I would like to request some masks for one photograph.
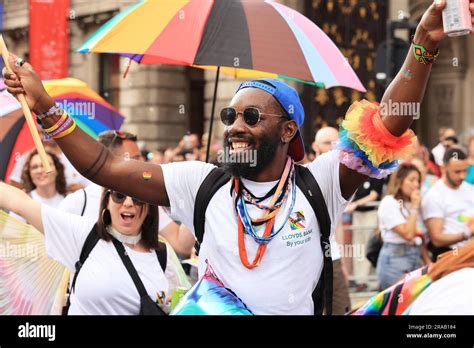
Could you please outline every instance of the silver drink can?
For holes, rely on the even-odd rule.
[[[450,37],[466,35],[470,33],[472,29],[471,13],[469,7],[470,0],[446,0],[446,6],[442,13],[444,32]]]

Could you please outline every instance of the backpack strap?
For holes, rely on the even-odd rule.
[[[198,256],[200,247],[204,237],[205,219],[205,214],[210,201],[216,192],[225,184],[230,180],[231,176],[222,169],[216,167],[209,173],[201,184],[196,196],[194,211],[194,216],[193,220],[196,240],[195,247],[196,253]]]
[[[320,228],[321,238],[320,240],[324,261],[322,274],[315,289],[312,294],[315,315],[322,315],[324,308],[327,315],[332,315],[333,281],[333,268],[330,244],[330,232],[331,222],[327,207],[321,190],[316,180],[309,170],[305,166],[296,165],[295,169],[296,173],[296,183],[310,204],[316,216]]]
[[[159,248],[155,250],[158,258],[158,260],[163,271],[164,272],[166,271],[167,263],[167,248],[166,244],[162,242],[158,242],[159,244]]]
[[[121,242],[116,239],[117,238],[112,237],[112,241],[122,261],[133,281],[135,286],[139,293],[142,304],[145,299],[148,305],[151,301],[152,307],[160,313],[156,314],[165,314],[162,309],[157,306],[150,298],[138,274],[130,258],[126,252],[125,248]],[[161,260],[159,254],[157,250],[158,259]],[[160,260],[161,267],[163,266]]]
[[[70,306],[70,297],[75,289],[75,284],[79,273],[84,263],[93,249],[96,245],[100,238],[97,232],[97,225],[95,224],[87,237],[83,246],[81,252],[79,260],[75,264],[75,273],[71,285],[70,295],[68,297],[67,302],[63,311],[63,314],[67,314]]]
[[[87,194],[84,188],[82,189],[84,197],[84,202],[82,210],[80,216],[83,216],[87,205]]]

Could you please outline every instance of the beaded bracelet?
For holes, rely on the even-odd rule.
[[[60,127],[64,124],[68,116],[68,114],[67,113],[63,111],[63,114],[61,118],[56,124],[51,127],[47,129],[44,129],[44,132],[49,133],[51,133]]]
[[[68,135],[74,131],[76,127],[76,124],[73,119],[73,121],[72,126],[67,129],[63,132],[55,136],[53,136],[53,139],[59,139],[64,137]]]
[[[56,115],[60,115],[63,113],[63,109],[58,105],[56,104],[53,106],[47,111],[41,114],[38,114],[37,116],[37,120],[41,121],[45,118],[49,116]]]
[[[44,129],[45,139],[59,139],[71,133],[76,128],[76,124],[73,118],[68,115],[64,110],[63,115],[59,121],[53,126],[45,130]]]
[[[439,47],[435,53],[433,53],[429,52],[426,48],[421,45],[417,44],[413,41],[412,40],[413,48],[413,52],[415,57],[419,63],[426,65],[431,65],[438,57],[440,52]]]
[[[70,127],[71,127],[74,121],[73,120],[71,117],[67,116],[67,120],[58,128],[54,131],[53,132],[49,132],[47,133],[53,137],[53,138],[66,130]]]

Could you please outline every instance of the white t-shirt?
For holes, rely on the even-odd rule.
[[[474,268],[465,268],[452,273],[435,282],[426,289],[414,302],[410,311],[410,315],[474,315]]]
[[[98,220],[99,216],[100,201],[102,194],[104,188],[94,183],[92,183],[85,188],[87,198],[87,202],[82,216],[88,217],[96,221]],[[80,216],[85,204],[84,190],[78,190],[75,192],[70,194],[59,204],[58,209]],[[159,230],[161,230],[173,221],[164,210],[162,207],[159,207]]]
[[[451,234],[469,231],[468,225],[458,220],[461,214],[468,214],[474,210],[474,186],[464,181],[459,188],[453,189],[449,187],[442,180],[438,180],[432,187],[423,199],[422,205],[423,217],[425,221],[431,218],[441,218],[444,220],[443,229],[443,233]],[[462,241],[450,246],[457,247],[464,245],[467,241]]]
[[[406,223],[410,214],[411,204],[410,202],[403,202],[402,207],[399,201],[395,199],[392,195],[388,195],[383,198],[378,209],[378,217],[382,240],[387,243],[402,244],[407,244],[408,242],[401,235],[394,231],[394,228],[399,225]],[[417,228],[423,224],[420,212],[417,216]]]
[[[336,233],[332,234],[330,239],[331,251],[331,256],[333,261],[339,260],[341,257],[341,247],[339,243],[337,242],[336,237]],[[339,221],[339,217],[337,217],[337,221]]]
[[[77,315],[138,315],[140,307],[140,296],[133,282],[112,242],[107,242],[101,239],[96,245],[85,262],[76,281],[75,290],[71,296],[71,304],[68,314]],[[75,215],[42,205],[41,212],[45,235],[45,242],[47,255],[67,267],[72,275],[75,271],[75,263],[79,259],[82,248],[88,235],[95,223],[92,219]],[[162,270],[155,251],[144,253],[135,251],[124,245],[126,250],[146,289],[152,300],[156,301],[158,293],[163,292],[170,294],[172,290],[179,285],[176,271],[169,247],[167,254],[167,266],[165,274]]]
[[[446,149],[441,143],[438,143],[431,151],[432,153],[436,164],[440,166],[443,165],[443,159]]]
[[[319,279],[323,265],[323,256],[320,243],[320,233],[317,220],[309,203],[302,192],[297,188],[295,205],[290,216],[286,221],[289,206],[292,199],[291,193],[276,218],[275,225],[278,229],[282,224],[286,224],[268,245],[260,265],[252,270],[247,269],[240,260],[238,248],[237,219],[231,194],[231,185],[230,180],[214,194],[206,211],[205,232],[199,260],[199,274],[203,275],[207,259],[225,286],[234,291],[255,314],[313,314],[314,309],[311,294]],[[207,175],[215,166],[200,162],[182,162],[163,165],[164,180],[170,203],[171,216],[188,226],[194,234],[193,217],[195,201],[198,189]],[[336,150],[320,156],[307,166],[315,177],[325,198],[332,224],[331,234],[334,234],[337,220],[341,215],[347,202],[342,196],[339,183],[339,162]],[[243,179],[245,185],[255,196],[264,196],[277,182],[255,182]],[[251,236],[245,235],[245,243],[249,262],[253,262],[258,245]],[[255,218],[262,215],[261,210],[248,204],[249,214]],[[296,220],[298,212],[299,224],[290,225],[287,221]],[[261,203],[268,205],[270,198]]]
[[[53,197],[49,198],[45,198],[39,195],[36,190],[32,190],[29,194],[32,199],[37,202],[41,204],[44,204],[53,207],[57,207],[63,201],[65,197],[62,195],[58,193],[56,193]],[[10,216],[14,217],[19,220],[26,223],[27,221],[20,216],[12,212],[10,212]]]
[[[67,186],[74,184],[80,184],[86,186],[92,183],[91,181],[80,175],[67,158],[64,153],[59,154],[59,159],[64,167],[64,172]],[[14,167],[8,179],[20,183],[22,182],[21,175],[25,164],[27,159],[27,155],[22,155],[16,162]]]
[[[84,188],[86,192],[87,202],[85,202],[84,190],[78,190],[66,196],[66,197],[61,203],[58,207],[60,210],[78,215],[81,215],[82,210],[84,209],[84,212],[82,216],[90,217],[92,219],[97,221],[99,215],[100,199],[104,188],[94,183],[93,183]]]

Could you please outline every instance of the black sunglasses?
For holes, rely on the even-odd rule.
[[[226,126],[231,126],[235,121],[240,113],[243,115],[243,118],[247,125],[254,126],[261,120],[261,116],[282,117],[284,116],[280,115],[265,113],[261,112],[258,108],[254,107],[248,107],[242,112],[237,111],[235,108],[227,107],[222,109],[220,114],[222,123]]]
[[[128,196],[116,191],[110,190],[106,191],[111,194],[110,195],[113,201],[118,204],[123,204],[123,203]],[[134,204],[140,206],[142,206],[146,203],[139,200],[138,199],[132,198]]]
[[[114,137],[113,138],[111,142],[111,144],[114,144],[117,138],[121,139],[122,140],[128,140],[137,141],[137,136],[130,133],[121,131],[113,130]]]

